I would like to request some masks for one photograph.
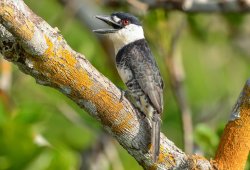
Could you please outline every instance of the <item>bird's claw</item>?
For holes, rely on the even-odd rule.
[[[119,101],[121,103],[123,100],[125,95],[125,91],[121,89],[120,88],[121,94]]]
[[[131,97],[130,94],[129,90],[124,90],[118,87],[120,89],[121,95],[119,100],[120,104],[123,100],[125,96],[127,98],[130,99],[129,97]],[[142,119],[146,118],[146,115],[141,111],[140,110],[137,106],[136,107],[132,101],[132,104],[134,107],[139,118]]]
[[[124,89],[117,87],[120,89],[121,95],[120,100],[119,98],[119,103],[121,103],[123,101],[124,97],[126,94],[126,90],[122,90]]]
[[[128,92],[129,94],[128,90],[124,90],[118,87],[120,89],[121,95],[119,101],[121,103],[123,101],[124,97],[128,96]]]

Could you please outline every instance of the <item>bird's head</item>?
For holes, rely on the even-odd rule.
[[[93,30],[95,33],[108,35],[109,37],[113,42],[116,51],[118,50],[124,46],[137,40],[142,39],[144,38],[144,34],[141,23],[140,22],[136,17],[130,14],[121,12],[116,12],[114,13],[113,13],[109,16],[103,16],[97,15],[96,18],[99,19],[103,21],[110,26],[112,27],[110,28],[109,28]]]

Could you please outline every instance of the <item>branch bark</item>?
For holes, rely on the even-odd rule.
[[[224,170],[239,170],[244,169],[250,149],[250,78],[246,83],[232,111],[231,115],[230,120],[226,126],[219,145],[215,158],[216,163],[218,168]]]

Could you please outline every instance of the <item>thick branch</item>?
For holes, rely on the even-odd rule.
[[[146,119],[141,120],[137,116],[136,112],[131,104],[125,99],[119,103],[120,95],[120,90],[115,87],[110,81],[101,74],[86,60],[84,56],[72,50],[57,30],[50,27],[45,21],[38,17],[29,10],[22,0],[1,0],[0,5],[0,51],[5,57],[5,58],[19,66],[22,71],[34,77],[39,84],[49,86],[59,90],[70,98],[81,107],[85,109],[94,117],[99,120],[106,130],[117,139],[122,146],[146,169],[170,169],[174,168],[181,169],[191,169],[194,167],[200,167],[200,169],[208,169],[212,167],[209,162],[203,158],[197,157],[188,157],[161,133],[160,157],[157,163],[153,163],[150,154],[150,127]]]
[[[244,169],[246,163],[250,148],[250,78],[246,83],[244,88],[239,97],[236,104],[233,109],[230,120],[225,128],[215,157],[215,161],[219,169],[224,170],[237,170]]]

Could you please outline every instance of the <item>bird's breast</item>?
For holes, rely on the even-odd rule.
[[[121,64],[117,64],[116,66],[119,74],[122,80],[125,84],[133,78],[133,76],[132,71]]]

